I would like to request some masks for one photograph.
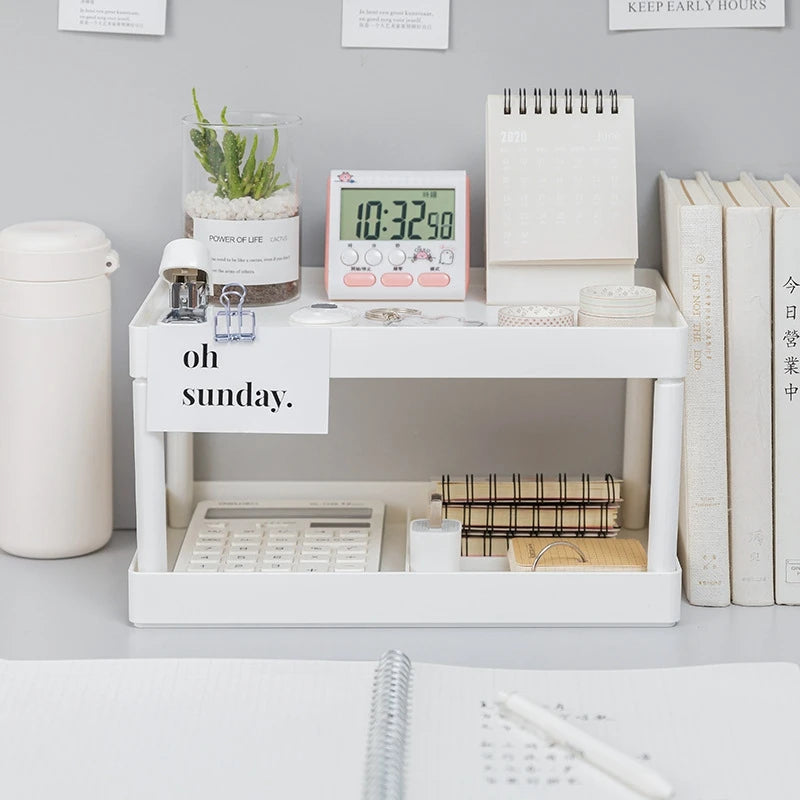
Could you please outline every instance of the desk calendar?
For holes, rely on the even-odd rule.
[[[634,120],[634,98],[603,91],[542,90],[506,89],[503,95],[488,95],[486,111],[486,226],[487,302],[494,304],[538,303],[576,306],[579,292],[583,286],[602,284],[633,285],[633,268],[638,255]]]

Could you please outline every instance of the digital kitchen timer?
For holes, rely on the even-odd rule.
[[[329,179],[326,234],[325,277],[328,298],[339,300],[463,300],[466,295],[469,272],[469,182],[465,171],[348,171],[333,170]]]

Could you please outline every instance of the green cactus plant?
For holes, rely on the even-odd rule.
[[[225,129],[221,145],[216,132],[200,109],[196,91],[193,87],[192,98],[199,126],[190,130],[190,137],[195,149],[195,155],[203,168],[209,175],[208,181],[216,186],[215,196],[231,199],[251,197],[257,200],[268,197],[290,184],[279,183],[280,173],[276,170],[274,162],[278,150],[279,136],[277,128],[273,129],[273,145],[269,156],[263,161],[257,160],[258,136],[254,133],[248,158],[244,161],[248,146],[247,137],[229,128],[226,116],[227,106],[222,109],[220,119]]]

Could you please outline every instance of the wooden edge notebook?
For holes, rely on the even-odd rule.
[[[536,558],[541,556],[536,566],[536,572],[622,572],[645,571],[647,562],[645,547],[636,539],[624,538],[584,538],[579,541],[566,541],[562,538],[552,537],[513,538],[507,553],[511,572],[531,571]]]
[[[642,800],[565,749],[500,719],[495,703],[498,692],[518,691],[619,750],[647,763],[677,789],[676,797],[694,800],[746,800],[789,797],[796,782],[796,759],[800,746],[800,670],[796,664],[768,663],[619,671],[545,671],[453,667],[413,662],[394,650],[377,662],[168,659],[69,661],[0,661],[0,768],[4,796],[18,800],[113,798],[119,800],[298,798],[305,800],[528,800],[533,797],[545,800]]]

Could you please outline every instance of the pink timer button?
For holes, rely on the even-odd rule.
[[[381,282],[384,286],[391,287],[409,287],[413,282],[413,277],[410,273],[404,272],[392,272],[390,273],[386,273],[381,276]]]
[[[435,272],[426,272],[420,274],[417,279],[419,284],[424,287],[446,287],[450,282],[450,277],[447,273]]]
[[[344,284],[349,287],[369,287],[375,284],[376,280],[375,275],[369,272],[349,272],[344,275],[343,280]]]

